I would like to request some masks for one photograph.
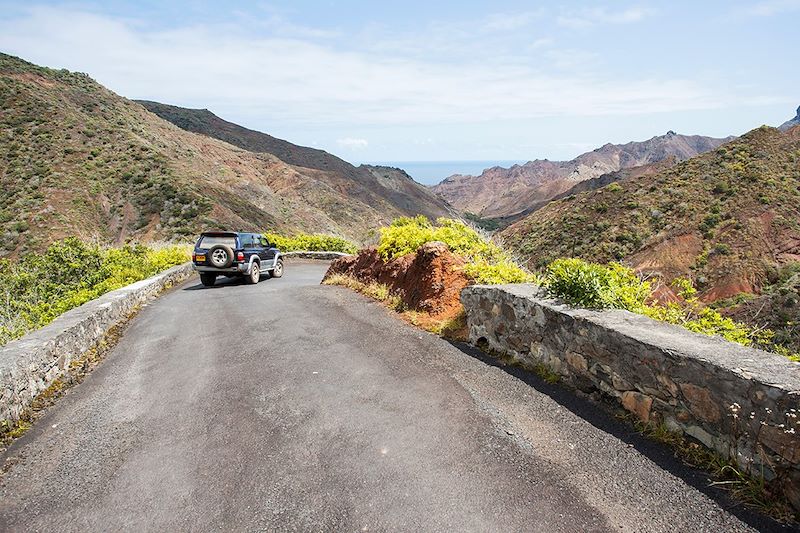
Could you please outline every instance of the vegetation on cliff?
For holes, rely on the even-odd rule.
[[[189,260],[188,247],[174,245],[151,247],[141,245],[106,248],[86,243],[74,238],[69,238],[50,245],[44,253],[32,253],[24,255],[17,261],[0,260],[0,345],[46,325],[65,312],[104,294],[148,277]]]

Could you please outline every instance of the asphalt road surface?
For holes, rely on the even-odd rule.
[[[706,490],[704,476],[676,468],[667,452],[640,439],[589,403],[535,380],[530,383],[445,341],[407,325],[378,304],[345,289],[318,285],[327,265],[289,263],[284,278],[264,280],[256,287],[233,282],[205,290],[195,278],[148,305],[132,322],[118,345],[85,381],[72,389],[0,458],[13,464],[0,482],[0,531],[385,531],[746,531],[750,526],[723,508],[730,506]],[[762,527],[752,516],[736,511],[743,519]]]

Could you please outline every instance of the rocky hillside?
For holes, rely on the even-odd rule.
[[[785,132],[764,126],[715,150],[656,173],[625,179],[596,190],[556,200],[500,233],[500,237],[532,267],[536,268],[558,257],[573,256],[600,262],[623,260],[644,272],[668,280],[680,276],[690,276],[700,289],[704,301],[714,301],[734,297],[743,293],[760,293],[769,283],[769,273],[787,264],[800,261],[800,126]]]
[[[299,169],[308,169],[314,171],[314,176],[332,187],[345,192],[348,197],[362,201],[369,205],[380,205],[387,202],[395,208],[408,214],[423,214],[431,218],[447,215],[450,210],[446,203],[427,188],[416,182],[402,170],[383,167],[355,166],[322,150],[300,146],[264,133],[248,129],[224,120],[205,109],[189,109],[148,101],[137,101],[151,112],[185,130],[218,139],[252,152],[271,154],[282,161]]]
[[[796,126],[800,125],[800,105],[797,109],[796,116],[793,118],[780,125],[778,129],[782,131],[786,131]]]
[[[632,142],[620,145],[607,144],[593,151],[581,155],[570,161],[535,160],[508,168],[494,167],[486,170],[479,176],[458,175],[450,176],[434,187],[434,191],[458,209],[486,218],[508,217],[532,210],[571,188],[577,183],[619,170],[643,166],[671,159],[681,161],[715,148],[732,138],[718,139],[709,137],[681,135],[671,132],[642,142]]]
[[[394,191],[386,194],[392,197],[395,203],[410,210],[413,208],[433,220],[442,216],[453,218],[457,218],[456,210],[445,201],[432,192],[429,188],[418,183],[402,169],[395,167],[368,165],[361,165],[357,168],[361,171],[366,170],[376,179],[378,183],[388,191]]]
[[[45,247],[52,240],[71,235],[107,243],[187,238],[203,228],[214,227],[249,230],[333,232],[358,241],[396,216],[419,213],[410,202],[395,203],[395,196],[366,171],[360,179],[332,170],[298,166],[267,152],[246,150],[214,138],[185,131],[147,111],[139,104],[120,97],[83,74],[40,67],[11,56],[0,54],[0,239],[0,257]],[[319,158],[341,166],[347,164],[322,152]]]

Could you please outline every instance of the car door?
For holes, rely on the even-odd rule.
[[[252,255],[259,253],[255,245],[254,240],[251,234],[240,234],[240,244],[245,258],[245,262],[249,263]]]
[[[274,262],[276,250],[271,245],[265,237],[262,235],[258,237],[259,246],[261,250],[262,264],[272,266]]]

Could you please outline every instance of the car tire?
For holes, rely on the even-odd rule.
[[[255,262],[251,265],[251,270],[250,274],[246,275],[245,278],[246,283],[254,285],[260,281],[260,267],[259,263]]]
[[[203,286],[209,287],[214,285],[217,275],[213,273],[200,273],[200,279]]]
[[[229,268],[233,262],[234,256],[233,251],[229,246],[222,244],[218,244],[213,246],[208,250],[207,255],[209,263],[214,267],[219,268]]]
[[[282,277],[284,269],[282,259],[279,258],[276,263],[271,273],[271,277],[275,278],[279,278]]]

